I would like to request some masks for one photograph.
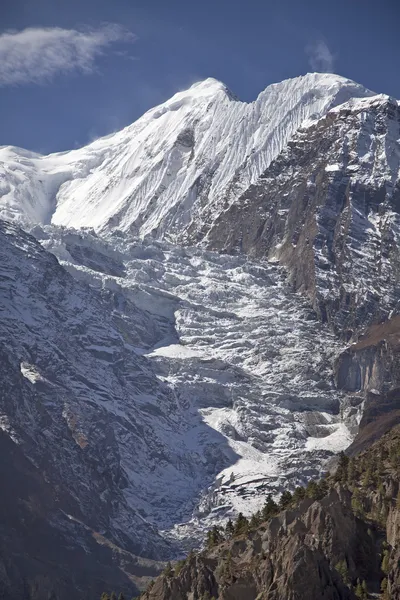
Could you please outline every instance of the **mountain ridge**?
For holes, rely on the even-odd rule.
[[[232,102],[225,85],[213,79],[208,79],[174,95],[171,99],[144,114],[139,120],[119,132],[95,141],[80,149],[47,156],[21,154],[11,147],[0,149],[2,165],[0,194],[0,216],[29,222],[50,223],[78,227],[84,226],[107,230],[118,228],[142,235],[150,233],[157,237],[178,238],[191,221],[200,219],[205,206],[218,212],[221,197],[233,196],[256,179],[305,119],[322,114],[334,105],[354,96],[369,96],[374,94],[348,79],[326,74],[310,74],[268,86],[253,103]]]

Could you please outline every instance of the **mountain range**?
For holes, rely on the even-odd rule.
[[[398,423],[399,355],[400,103],[337,75],[314,73],[269,86],[253,103],[242,103],[222,83],[208,78],[153,109],[127,128],[76,150],[45,156],[10,146],[0,147],[0,331],[1,372],[0,441],[6,459],[2,482],[8,493],[0,510],[0,584],[5,598],[94,597],[111,585],[132,594],[160,570],[160,564],[200,545],[206,530],[242,513],[249,515],[262,506],[268,493],[275,495],[320,476],[340,450],[362,451]]]

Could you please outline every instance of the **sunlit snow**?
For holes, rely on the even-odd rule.
[[[119,229],[142,235],[150,233],[170,239],[181,239],[190,226],[199,228],[205,218],[218,214],[257,178],[282,149],[301,124],[311,117],[315,119],[332,107],[353,97],[369,96],[373,93],[353,82],[336,75],[315,73],[269,86],[254,102],[247,104],[235,99],[223,84],[213,79],[207,79],[176,95],[165,103],[149,111],[137,121],[123,130],[96,141],[81,149],[44,156],[8,146],[0,149],[0,215],[5,218],[45,224],[51,222],[55,224],[108,230]]]

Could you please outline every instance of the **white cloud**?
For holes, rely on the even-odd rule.
[[[55,28],[28,28],[21,31],[10,31],[0,34],[0,86],[13,85],[27,83],[42,83],[61,73],[70,73],[74,71],[79,71],[87,74],[93,71],[96,59],[103,54],[107,47],[116,42],[132,42],[135,38],[134,34],[115,24],[107,24],[99,28],[82,30]]]
[[[335,57],[324,40],[319,40],[307,46],[306,51],[309,57],[309,65],[313,71],[322,72],[327,72],[329,73],[334,71],[334,67]]]

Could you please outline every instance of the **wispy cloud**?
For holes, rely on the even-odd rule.
[[[135,38],[134,34],[115,24],[107,24],[97,29],[89,29],[35,28],[28,28],[21,31],[10,31],[0,34],[0,86],[15,85],[27,83],[42,83],[47,81],[58,74],[77,71],[87,74],[94,71],[96,59],[103,54],[110,45],[119,42],[132,42]]]
[[[313,71],[322,72],[327,72],[329,73],[334,71],[335,57],[324,40],[319,40],[309,45],[305,48],[309,58],[309,65]]]

